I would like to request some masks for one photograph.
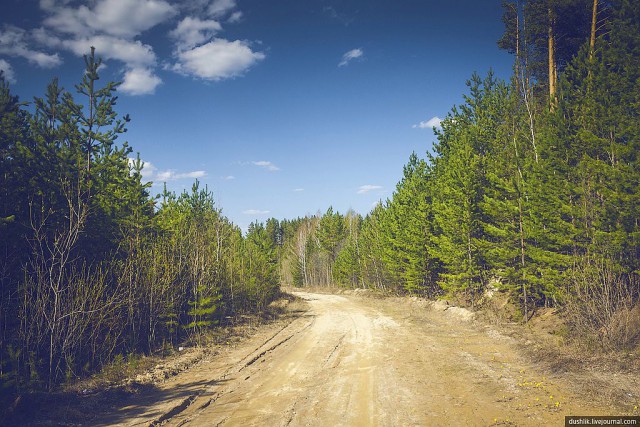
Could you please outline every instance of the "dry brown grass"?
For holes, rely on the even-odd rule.
[[[624,275],[617,273],[605,263],[590,263],[576,270],[573,276],[565,312],[568,324],[573,333],[571,338],[576,344],[593,351],[616,352],[630,352],[637,351],[640,346],[640,311],[639,290],[640,282],[636,275]]]

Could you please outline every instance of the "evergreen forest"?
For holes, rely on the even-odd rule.
[[[117,113],[117,82],[101,84],[99,51],[86,54],[84,78],[70,91],[53,79],[42,96],[23,103],[0,74],[0,388],[53,390],[61,383],[96,372],[116,359],[191,342],[197,345],[207,332],[237,315],[264,312],[280,292],[280,286],[365,288],[390,293],[450,299],[476,308],[486,303],[488,294],[500,293],[514,306],[513,320],[526,322],[542,307],[556,307],[565,315],[573,333],[595,348],[626,349],[640,346],[640,3],[633,0],[524,0],[503,2],[504,33],[497,45],[514,56],[513,75],[505,82],[491,73],[471,75],[462,104],[453,107],[437,129],[434,150],[410,156],[392,196],[366,214],[328,210],[302,218],[254,222],[245,234],[224,216],[211,191],[196,181],[189,192],[151,194],[151,185],[142,178],[143,163],[123,139],[131,118]]]
[[[557,307],[565,312],[574,333],[594,345],[610,349],[632,347],[640,344],[640,227],[640,3],[631,1],[535,0],[503,3],[504,34],[497,44],[515,57],[510,81],[499,80],[490,71],[484,76],[474,73],[468,81],[463,104],[454,106],[436,130],[437,144],[422,159],[416,152],[410,156],[392,197],[379,203],[365,218],[351,211],[343,215],[332,210],[281,224],[287,249],[280,264],[282,282],[303,286],[325,284],[449,298],[470,306],[482,305],[487,294],[502,292],[515,307],[514,320],[527,322],[539,307]]]

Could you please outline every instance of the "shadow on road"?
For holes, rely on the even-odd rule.
[[[147,385],[134,383],[125,387],[118,387],[92,394],[80,394],[64,392],[50,393],[35,393],[22,396],[13,411],[0,421],[0,425],[15,426],[47,426],[56,425],[111,426],[124,423],[128,424],[144,415],[144,419],[139,419],[138,423],[146,425],[158,419],[171,410],[173,406],[177,407],[206,387],[224,384],[225,380],[218,381],[199,381],[183,384],[171,390],[164,390],[152,385]],[[162,402],[167,402],[168,406],[166,410],[154,412],[148,412],[150,407],[159,407]]]

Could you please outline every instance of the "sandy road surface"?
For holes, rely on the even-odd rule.
[[[333,295],[296,293],[308,302],[310,310],[288,325],[272,331],[273,335],[255,339],[229,353],[200,364],[163,385],[148,402],[138,402],[121,409],[117,418],[104,420],[104,424],[194,426],[310,426],[564,425],[564,415],[602,414],[608,411],[571,394],[569,385],[558,379],[549,379],[518,356],[512,339],[462,321],[460,317],[392,301]]]

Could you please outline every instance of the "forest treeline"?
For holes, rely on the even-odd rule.
[[[2,389],[53,388],[62,382],[94,372],[112,361],[186,342],[198,343],[206,329],[239,314],[261,312],[279,293],[276,248],[262,224],[252,224],[245,235],[220,212],[210,191],[196,182],[191,190],[178,194],[165,190],[158,198],[150,195],[150,184],[142,179],[143,162],[131,155],[133,148],[121,140],[130,117],[116,114],[116,82],[99,86],[100,61],[93,50],[85,58],[86,70],[74,93],[63,89],[55,78],[47,87],[45,97],[37,98],[28,106],[11,93],[8,83],[0,76],[0,383]]]
[[[332,210],[281,224],[286,243],[280,270],[283,281],[303,286],[329,284],[452,297],[474,305],[482,301],[487,292],[502,291],[517,309],[516,318],[527,321],[539,306],[563,307],[572,331],[590,343],[611,349],[637,346],[640,342],[640,158],[640,3],[633,1],[556,0],[504,2],[505,33],[497,44],[515,55],[514,72],[509,81],[501,81],[492,74],[471,76],[463,103],[453,108],[436,131],[437,143],[424,159],[413,153],[392,196],[363,217],[352,212],[342,215]]]

